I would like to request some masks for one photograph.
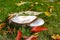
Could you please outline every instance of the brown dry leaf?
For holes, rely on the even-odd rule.
[[[9,20],[15,15],[13,14],[9,14],[8,20],[9,18]]]
[[[38,40],[38,33],[36,33],[32,35],[25,40]]]
[[[13,31],[12,27],[11,29],[9,25],[8,27],[8,32],[10,33],[14,32]]]
[[[34,33],[34,36],[38,36],[38,33]]]
[[[5,25],[7,23],[1,23],[0,25],[0,29],[2,29]]]

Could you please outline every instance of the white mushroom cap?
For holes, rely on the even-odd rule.
[[[44,20],[40,18],[38,19],[29,25],[29,26],[33,27],[38,26],[40,26],[44,24]]]
[[[29,23],[36,19],[38,17],[34,16],[16,16],[10,20],[14,21],[13,22],[21,24]]]

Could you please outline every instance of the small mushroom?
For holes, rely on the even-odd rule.
[[[36,21],[32,22],[29,26],[33,27],[40,26],[44,24],[44,20],[40,18],[39,17]]]

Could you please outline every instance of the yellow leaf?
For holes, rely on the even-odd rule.
[[[50,8],[50,12],[53,12],[53,10],[54,9]]]
[[[55,40],[59,39],[60,40],[60,35],[58,34],[54,34],[51,36],[53,40],[54,38]]]
[[[50,16],[52,14],[49,12],[44,12],[46,16]]]
[[[21,1],[20,3],[16,3],[17,6],[20,6],[26,4],[28,2],[23,2]]]
[[[56,39],[56,37],[54,33],[51,37],[52,39]]]
[[[16,3],[17,6],[21,6],[21,3]]]
[[[40,3],[36,2],[35,2],[36,5]]]

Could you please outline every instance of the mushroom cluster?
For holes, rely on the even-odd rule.
[[[42,31],[47,30],[47,28],[42,26],[45,22],[42,18],[38,18],[36,15],[32,16],[20,16],[19,15],[12,17],[10,20],[10,22],[12,22],[23,25],[26,25],[30,27],[31,27],[31,32],[34,33],[38,33]],[[35,38],[38,38],[34,36],[36,35],[33,35],[29,37],[25,40],[38,40]],[[22,37],[18,35],[22,35],[21,31],[19,30],[18,29],[17,38],[16,40],[20,40],[21,38]],[[30,14],[33,12],[28,11],[24,12],[27,13],[31,12],[30,13]],[[37,12],[35,12],[35,14],[40,14]],[[27,24],[28,24],[29,25],[27,25]]]
[[[19,24],[30,24],[28,26],[34,27],[35,26],[40,26],[44,24],[44,20],[40,18],[38,18],[35,16],[16,16],[12,18],[11,21],[12,21]]]
[[[27,25],[33,27],[36,26],[40,26],[44,24],[44,20],[40,18],[37,18],[36,15],[38,15],[42,13],[43,12],[39,12],[29,11],[24,11],[26,12],[22,12],[11,14],[8,15],[11,16],[7,19],[9,19],[9,23],[12,22],[20,24],[29,24]],[[30,15],[27,16],[20,16],[21,14],[25,14],[23,13],[28,14]],[[31,16],[32,15],[34,16]]]

